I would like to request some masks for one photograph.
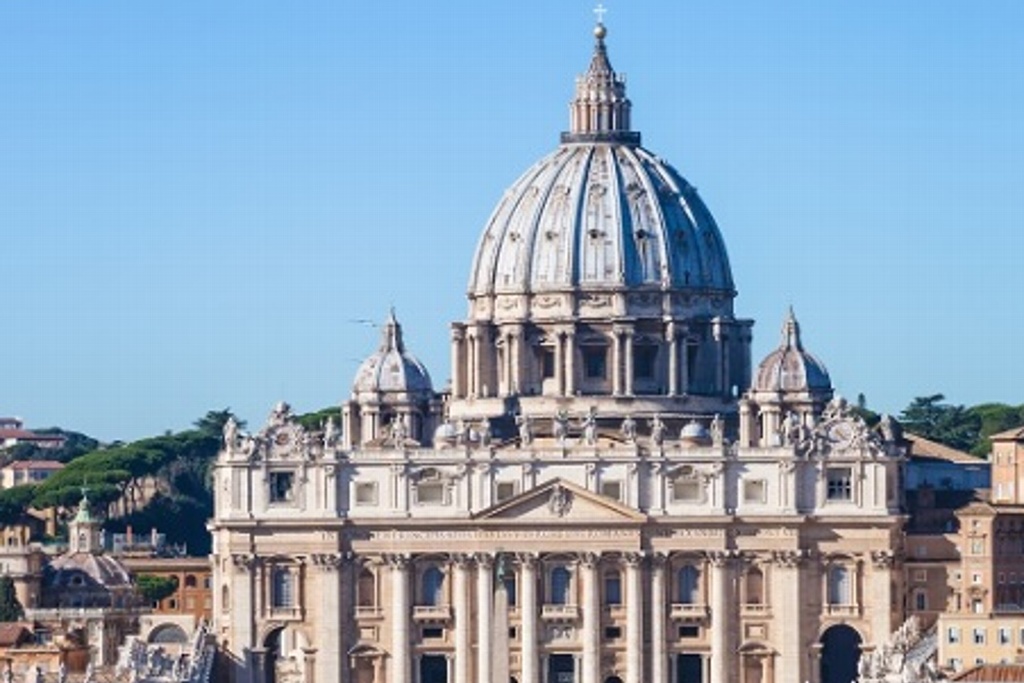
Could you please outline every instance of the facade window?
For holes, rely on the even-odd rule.
[[[503,578],[503,581],[506,592],[509,607],[515,607],[517,603],[517,584],[516,577],[513,573]]]
[[[976,599],[972,601],[972,611],[977,614],[981,614],[984,613],[984,605],[981,599]]]
[[[555,356],[553,348],[541,348],[541,359],[542,379],[550,379],[555,377]]]
[[[764,576],[762,571],[757,567],[753,567],[746,573],[745,580],[745,603],[751,605],[761,605],[765,604],[764,588]]]
[[[585,378],[593,380],[602,380],[606,378],[607,373],[606,348],[602,346],[583,347],[582,352]]]
[[[355,505],[377,505],[377,482],[355,482]]]
[[[363,568],[360,572],[357,581],[356,591],[357,605],[360,607],[372,607],[376,606],[376,584],[375,577],[372,571],[367,568]]]
[[[915,570],[913,576],[915,582],[922,583],[927,583],[927,570]]]
[[[838,565],[830,568],[828,572],[828,603],[831,605],[847,605],[852,604],[852,577],[850,571],[847,567]]]
[[[275,567],[272,572],[272,588],[271,603],[273,608],[290,608],[295,606],[295,575],[286,567]]]
[[[604,481],[601,485],[601,493],[602,495],[617,501],[622,501],[622,485],[620,481]]]
[[[1011,634],[1009,628],[998,628],[998,643],[1001,645],[1009,645],[1011,642]]]
[[[610,570],[604,573],[604,584],[605,604],[610,605],[622,605],[621,584],[621,577],[619,572],[614,570]]]
[[[496,482],[495,496],[498,503],[499,502],[512,498],[516,495],[516,483],[509,481]]]
[[[984,554],[984,541],[981,539],[973,539],[971,542],[971,554],[976,555],[980,555]]]
[[[421,482],[416,485],[416,501],[420,504],[438,504],[442,505],[446,504],[445,485],[441,482],[432,481],[428,482]]]
[[[649,380],[655,377],[656,362],[658,350],[657,346],[651,344],[643,343],[634,345],[634,377],[638,380]]]
[[[915,609],[919,611],[927,610],[928,608],[927,593],[922,590],[917,590],[914,595]]]
[[[986,629],[982,628],[974,628],[973,631],[973,643],[976,645],[984,645],[986,641]]]
[[[957,627],[949,627],[947,631],[947,643],[956,644],[960,642],[960,629]]]
[[[699,604],[699,580],[700,574],[698,568],[692,565],[685,565],[679,569],[677,576],[677,599],[680,604]]]
[[[979,585],[982,583],[981,573],[972,573],[972,584]]]
[[[682,478],[678,478],[672,481],[671,493],[673,502],[689,502],[687,503],[701,502],[703,493],[702,483],[698,479]]]
[[[743,480],[743,501],[746,503],[764,503],[766,500],[766,482],[760,478],[755,480]]]
[[[550,604],[563,605],[571,604],[570,596],[571,580],[571,574],[568,568],[562,565],[558,565],[551,570],[550,577]]]
[[[852,501],[852,469],[848,467],[833,467],[827,469],[826,476],[826,496],[829,501]]]
[[[433,606],[438,606],[444,604],[444,574],[437,566],[431,566],[424,571],[421,578],[422,593],[421,598],[424,605]]]
[[[293,490],[294,478],[294,473],[290,472],[271,472],[269,477],[270,493],[270,502],[275,503],[289,502],[293,500],[294,496]]]
[[[195,588],[197,585],[197,579],[195,575],[186,575],[184,584],[186,588]]]

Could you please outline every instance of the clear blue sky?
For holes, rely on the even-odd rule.
[[[356,365],[377,345],[377,331],[351,320],[382,317],[395,304],[411,348],[427,363],[438,387],[448,378],[447,325],[465,314],[464,291],[475,241],[501,192],[532,162],[558,144],[575,76],[586,68],[592,47],[592,3],[583,0],[420,3],[107,0],[103,2],[8,2],[0,10],[0,220],[4,301],[0,414],[23,415],[31,426],[59,425],[109,439],[130,439],[185,427],[208,409],[230,407],[256,427],[279,398],[304,411],[337,404],[348,395]],[[1021,283],[1024,162],[1024,2],[741,2],[729,0],[607,0],[612,65],[625,74],[643,141],[699,188],[724,233],[738,289],[737,314],[755,319],[755,361],[775,345],[785,308],[792,303],[803,325],[805,344],[827,363],[838,390],[852,398],[862,391],[876,409],[898,412],[913,396],[942,391],[955,403],[1024,402],[1024,300]]]

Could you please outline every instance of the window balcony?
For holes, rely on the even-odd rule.
[[[452,611],[450,606],[446,605],[419,605],[413,607],[413,619],[418,622],[445,622],[451,620]]]
[[[383,615],[383,611],[381,607],[377,606],[369,606],[361,605],[356,607],[356,617],[359,619],[380,619]]]
[[[303,617],[301,608],[296,606],[271,606],[270,611],[271,618],[279,620],[292,621],[301,621]]]
[[[826,605],[826,611],[829,616],[848,617],[859,617],[861,612],[860,607],[856,605],[836,604]]]
[[[549,621],[576,621],[579,617],[579,608],[577,605],[563,604],[544,604],[542,607],[542,618]]]
[[[771,609],[770,606],[762,603],[744,603],[742,606],[742,612],[744,615],[757,616],[770,616]]]
[[[677,621],[698,621],[706,619],[709,615],[709,611],[707,606],[703,604],[691,603],[672,603],[670,606],[670,619]]]

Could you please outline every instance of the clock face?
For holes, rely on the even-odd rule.
[[[855,433],[854,426],[846,422],[839,422],[831,427],[828,432],[829,441],[839,446],[849,446],[854,439]]]
[[[276,436],[275,441],[277,445],[282,446],[287,445],[289,441],[289,435],[285,432],[281,432]]]

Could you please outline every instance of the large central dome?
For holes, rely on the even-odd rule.
[[[691,185],[666,162],[640,146],[640,134],[629,130],[630,103],[625,94],[625,81],[613,71],[606,54],[604,26],[598,26],[595,53],[587,73],[578,80],[575,98],[571,105],[571,131],[562,135],[562,144],[527,171],[505,193],[489,221],[477,248],[469,283],[470,298],[505,293],[537,293],[546,291],[648,289],[711,294],[731,299],[735,292],[724,243],[712,216]]]
[[[631,107],[623,78],[614,71],[607,56],[604,25],[595,29],[596,44],[588,70],[576,81],[569,131],[562,134],[559,146],[523,174],[505,193],[488,222],[476,250],[468,287],[468,320],[452,325],[452,378],[449,414],[454,419],[479,420],[514,415],[520,420],[550,420],[553,414],[598,415],[599,420],[662,416],[672,425],[700,416],[734,413],[738,393],[750,384],[750,321],[734,318],[735,289],[723,239],[711,215],[691,185],[667,163],[641,146],[641,135],[631,129]]]

